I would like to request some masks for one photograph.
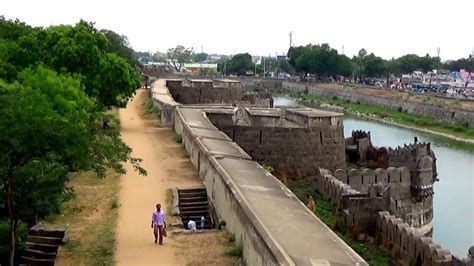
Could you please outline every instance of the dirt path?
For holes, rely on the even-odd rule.
[[[165,206],[166,190],[173,186],[191,186],[199,184],[199,179],[191,178],[197,174],[182,150],[181,145],[175,142],[173,138],[173,131],[168,128],[157,128],[154,121],[144,119],[141,115],[141,106],[146,98],[146,91],[140,90],[134,100],[128,104],[127,108],[120,110],[121,132],[123,139],[133,150],[133,155],[143,159],[143,165],[148,172],[146,177],[140,176],[127,164],[127,174],[122,177],[119,195],[119,216],[117,226],[117,246],[115,258],[118,265],[175,265],[179,264],[180,259],[176,257],[176,245],[173,245],[173,238],[165,238],[165,244],[161,246],[155,244],[150,224],[152,212],[156,203],[161,203],[167,211],[169,206]]]

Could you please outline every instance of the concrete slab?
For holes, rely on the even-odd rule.
[[[205,113],[200,109],[193,108],[179,107],[178,111],[183,117],[186,122],[186,124],[190,126],[191,127],[201,128],[205,128],[217,130],[217,129],[209,120],[205,115]]]
[[[205,138],[218,139],[228,141],[232,141],[226,134],[220,131],[211,129],[197,128],[190,127],[191,131],[194,135],[198,137]]]
[[[253,116],[264,116],[279,117],[281,113],[280,110],[281,109],[269,109],[271,108],[263,109],[259,109],[247,108],[247,111]]]
[[[212,83],[213,81],[209,79],[189,79],[190,82],[199,82],[204,83],[202,82],[210,83],[208,82]]]
[[[197,142],[201,143],[205,151],[213,155],[219,155],[227,157],[231,157],[243,159],[247,160],[251,160],[251,157],[244,151],[235,143],[230,141],[224,140],[206,138],[202,138],[197,140]]]
[[[318,218],[307,209],[296,197],[293,193],[274,177],[267,172],[257,163],[253,161],[222,157],[215,160],[223,167],[219,169],[232,180],[238,188],[257,218],[273,240],[277,242],[294,261],[298,265],[334,265],[369,265]]]
[[[288,107],[287,112],[292,112],[298,114],[299,114],[310,117],[310,118],[327,117],[338,117],[343,116],[343,114],[329,111],[316,109],[304,108],[289,108]]]

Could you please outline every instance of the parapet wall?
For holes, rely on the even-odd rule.
[[[392,189],[403,189],[409,185],[410,173],[408,169],[404,167],[399,168],[379,169],[374,170],[366,169],[361,171],[353,169],[348,172],[337,170],[334,175],[329,171],[322,169],[316,181],[317,188],[320,193],[337,203],[342,212],[343,225],[354,233],[368,233],[374,235],[377,241],[392,252],[396,256],[400,257],[406,264],[413,265],[474,265],[474,259],[470,258],[462,260],[452,255],[448,250],[442,249],[440,245],[434,244],[430,237],[426,237],[424,232],[411,226],[398,216],[397,212],[406,207],[397,203],[397,199],[392,199]]]
[[[236,82],[231,80],[218,80],[196,79],[190,79],[188,80],[180,79],[174,80],[167,80],[166,85],[175,101],[185,104],[198,104],[217,103],[221,104],[223,103],[232,104],[243,100],[244,93],[240,82]]]
[[[425,236],[417,230],[412,228],[406,223],[387,212],[379,212],[377,216],[376,228],[376,236],[382,245],[386,248],[390,249],[404,261],[408,264],[413,265],[474,265],[474,254],[463,260],[451,254],[449,250],[442,248],[439,244],[433,243],[431,238]]]
[[[326,116],[310,117],[310,109],[300,108],[289,108],[284,110],[276,109],[269,111],[254,109],[249,109],[249,125],[236,125],[233,120],[234,113],[208,112],[207,115],[214,125],[225,133],[254,159],[264,165],[268,165],[274,168],[276,176],[281,179],[297,179],[310,177],[316,175],[320,167],[332,170],[342,167],[345,163],[344,142],[342,116],[335,113],[330,113]]]
[[[177,133],[182,135],[183,144],[206,187],[209,199],[214,206],[219,217],[225,220],[228,228],[244,243],[244,257],[248,265],[311,265],[314,260],[331,263],[368,265],[362,259],[329,229],[299,201],[297,197],[272,175],[266,171],[263,167],[254,161],[234,142],[223,133],[218,130],[207,118],[206,113],[211,111],[212,107],[186,107],[182,106],[175,109],[174,128]],[[298,243],[319,243],[322,239],[327,246],[316,249],[303,246]],[[268,211],[276,205],[282,212]],[[291,223],[280,222],[291,218]],[[226,107],[217,108],[225,112]]]

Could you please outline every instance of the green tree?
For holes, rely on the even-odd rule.
[[[255,66],[252,62],[252,59],[250,54],[246,53],[240,53],[242,54],[237,54],[232,57],[227,63],[227,73],[231,74],[240,75],[245,75],[247,71],[251,71],[253,72]]]
[[[206,53],[198,53],[193,55],[193,61],[198,63],[202,63],[203,62],[208,58],[208,54]]]
[[[100,103],[98,107],[123,106],[126,101],[134,95],[135,90],[139,87],[141,80],[137,69],[121,57],[123,53],[118,50],[121,44],[117,44],[111,48],[109,39],[101,32],[96,29],[93,24],[82,21],[73,26],[66,25],[54,26],[45,29],[41,28],[30,28],[22,23],[4,20],[0,22],[0,28],[5,29],[0,40],[0,47],[5,47],[7,51],[4,57],[0,51],[0,77],[10,81],[14,80],[18,72],[27,67],[42,64],[61,73],[74,73],[81,76],[81,83],[88,96],[94,97]],[[125,41],[125,37],[121,36],[123,46]],[[102,75],[107,75],[108,79],[104,79]],[[115,72],[108,72],[111,68]],[[107,31],[110,37],[111,32]]]
[[[372,53],[362,58],[362,62],[364,71],[364,76],[369,77],[379,77],[384,76],[387,72],[387,68],[386,61],[381,58],[376,56]]]
[[[181,72],[183,67],[184,63],[190,63],[193,57],[193,48],[186,48],[181,45],[176,46],[176,47],[168,49],[168,50],[166,54],[166,60],[177,70],[175,71]]]
[[[130,45],[127,37],[119,34],[111,30],[104,29],[100,31],[105,35],[108,40],[109,44],[109,52],[114,53],[123,58],[126,59],[129,64],[133,66],[138,66],[139,64],[134,52]]]
[[[19,75],[19,82],[8,84],[0,80],[0,133],[0,196],[6,207],[10,224],[10,266],[14,263],[17,227],[20,220],[33,222],[38,215],[43,216],[58,210],[66,191],[66,183],[69,171],[95,171],[100,177],[105,176],[106,169],[110,168],[121,174],[125,173],[122,161],[130,161],[141,174],[147,174],[139,165],[140,160],[131,156],[131,149],[122,142],[117,128],[102,130],[98,121],[105,115],[96,111],[95,101],[89,98],[81,88],[81,81],[77,76],[61,75],[40,65],[38,67],[25,69]]]

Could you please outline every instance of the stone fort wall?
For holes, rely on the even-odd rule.
[[[218,80],[196,79],[176,79],[174,80],[167,80],[166,84],[173,99],[178,102],[184,104],[234,103],[240,101],[241,101],[244,95],[241,83],[230,80]]]
[[[474,265],[474,257],[471,256],[463,260],[452,255],[449,251],[434,243],[430,237],[426,237],[423,231],[410,225],[406,220],[422,219],[422,215],[432,215],[432,211],[428,214],[419,213],[415,208],[409,207],[409,203],[405,206],[398,204],[396,199],[392,198],[391,188],[404,190],[410,186],[410,171],[407,167],[392,168],[384,169],[365,169],[361,171],[353,169],[348,172],[339,169],[333,174],[329,171],[321,169],[321,173],[316,180],[316,186],[321,194],[329,198],[337,204],[342,213],[342,225],[355,234],[366,233],[375,236],[376,240],[394,255],[402,259],[406,264],[415,265]],[[427,203],[429,210],[431,205]],[[404,193],[396,193],[402,195]]]
[[[282,180],[294,178],[296,179],[316,176],[319,167],[334,170],[341,167],[345,164],[344,142],[342,116],[317,118],[318,122],[314,122],[310,125],[304,124],[303,117],[298,112],[287,109],[283,115],[284,123],[281,122],[282,118],[281,110],[275,110],[272,114],[266,113],[262,115],[257,113],[249,115],[250,125],[238,125],[233,122],[233,114],[213,113],[208,111],[207,115],[212,123],[218,128],[225,133],[254,159],[264,165],[268,165],[274,168],[276,176]],[[289,125],[285,125],[287,121],[293,122]]]

